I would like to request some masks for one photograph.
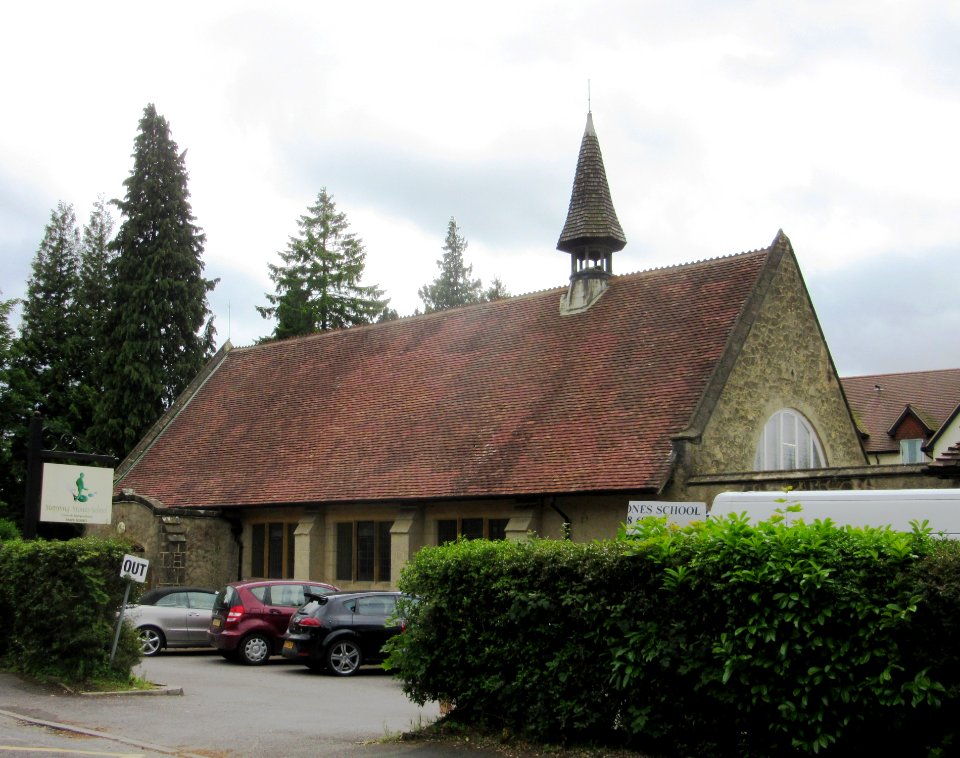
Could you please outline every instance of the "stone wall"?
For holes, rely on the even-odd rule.
[[[673,495],[686,500],[683,482],[686,477],[723,472],[750,472],[753,468],[756,449],[766,422],[777,411],[790,408],[803,414],[816,431],[822,445],[828,467],[862,466],[866,459],[827,347],[793,254],[785,252],[740,351],[731,353],[727,378],[699,439],[680,444],[680,475],[673,485]]]
[[[239,548],[232,524],[221,517],[217,510],[167,509],[146,498],[134,495],[114,500],[111,525],[87,525],[84,532],[89,535],[125,538],[131,540],[131,551],[150,561],[146,584],[147,588],[167,586],[203,586],[217,588],[227,581],[235,579],[238,570]]]

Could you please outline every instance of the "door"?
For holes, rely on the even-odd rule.
[[[382,648],[386,640],[401,630],[395,619],[388,624],[388,620],[396,613],[396,596],[392,595],[377,596],[358,597],[353,620],[354,629],[361,639],[365,658],[371,660],[378,660],[382,658]]]
[[[186,593],[188,604],[186,620],[185,642],[198,645],[205,646],[209,643],[207,636],[207,630],[211,622],[213,605],[217,594],[210,592],[202,592],[190,591]]]
[[[163,631],[168,644],[172,646],[181,646],[187,644],[190,640],[188,620],[189,607],[188,592],[175,592],[162,597],[156,602],[154,611],[156,620]]]
[[[272,628],[275,640],[278,641],[286,631],[290,620],[296,609],[305,603],[303,585],[296,583],[288,584],[273,584],[269,586],[269,591],[265,596],[264,601],[265,605],[263,619]]]

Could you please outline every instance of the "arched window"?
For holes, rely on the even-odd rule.
[[[786,408],[776,413],[767,421],[757,447],[754,469],[759,471],[792,470],[823,467],[826,461],[818,437],[810,424],[799,412]]]

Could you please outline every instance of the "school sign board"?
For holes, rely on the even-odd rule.
[[[684,526],[696,521],[705,521],[707,514],[706,504],[695,502],[638,501],[629,501],[626,523],[628,527],[637,523],[640,519],[648,517],[666,517],[667,523]]]
[[[40,521],[85,524],[111,524],[112,507],[113,468],[43,463],[40,515]]]

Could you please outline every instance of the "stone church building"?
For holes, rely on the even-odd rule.
[[[566,287],[414,317],[240,348],[226,344],[116,471],[113,524],[87,531],[121,531],[142,547],[156,569],[153,584],[217,584],[245,576],[278,576],[325,580],[345,588],[393,588],[404,563],[420,548],[463,536],[521,540],[530,535],[584,541],[614,537],[633,500],[709,502],[723,490],[894,486],[876,477],[924,476],[897,466],[871,468],[789,240],[781,231],[760,250],[624,275],[615,275],[615,257],[627,244],[612,202],[592,116],[587,116],[567,218],[556,248],[570,259],[570,278]]]

